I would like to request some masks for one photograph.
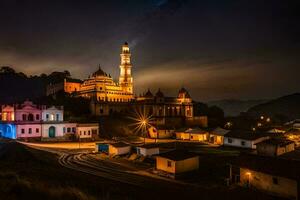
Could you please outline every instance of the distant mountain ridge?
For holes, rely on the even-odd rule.
[[[222,100],[219,100],[206,102],[210,106],[217,106],[223,109],[225,116],[238,116],[241,112],[245,112],[250,108],[257,105],[267,102],[269,100],[264,99],[258,100],[245,100],[230,99],[226,99]]]
[[[262,115],[277,116],[281,116],[286,118],[287,119],[291,119],[300,118],[300,93],[294,93],[294,94],[283,96],[279,98],[269,101],[252,107],[246,112],[250,115],[257,116]]]

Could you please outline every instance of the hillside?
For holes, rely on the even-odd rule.
[[[284,96],[274,100],[266,102],[267,103],[260,104],[251,108],[247,111],[247,113],[253,116],[266,115],[270,116],[283,118],[287,119],[291,119],[300,118],[300,93],[296,93],[290,95]]]
[[[238,116],[241,112],[245,112],[250,108],[256,105],[261,104],[266,102],[268,100],[241,100],[229,99],[225,99],[223,100],[211,101],[207,103],[210,106],[217,106],[221,108],[224,112],[225,116]]]
[[[63,81],[67,77],[71,76],[68,71],[60,72],[54,72],[48,75],[44,74],[37,76],[29,76],[21,72],[16,72],[13,68],[6,66],[2,66],[0,69],[0,104],[7,103],[13,103],[22,101],[29,98],[32,99],[38,98],[44,96],[46,92],[46,87],[48,83],[52,82]]]

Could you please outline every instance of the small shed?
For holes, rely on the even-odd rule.
[[[199,156],[196,154],[187,151],[181,150],[173,150],[156,156],[156,168],[157,170],[161,170],[168,173],[175,174],[179,174],[188,172],[198,170],[199,166]]]
[[[219,145],[223,145],[224,141],[224,135],[228,133],[230,131],[225,129],[218,127],[216,128],[209,133],[209,142],[215,144]]]
[[[136,147],[137,151],[138,156],[139,155],[146,156],[158,155],[159,153],[159,148],[158,144],[154,143],[149,143],[138,147]]]
[[[119,143],[115,143],[109,144],[109,155],[122,155],[129,154],[131,150],[131,146],[127,144],[122,142],[117,142]]]
[[[294,151],[295,149],[295,142],[290,140],[277,138],[271,138],[273,139],[269,139],[256,144],[257,148],[257,152],[259,155],[270,156],[278,156],[288,152]]]

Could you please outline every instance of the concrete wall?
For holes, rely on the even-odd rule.
[[[240,178],[241,184],[246,186],[248,181],[250,187],[255,187],[255,188],[260,190],[265,191],[271,194],[289,198],[293,198],[296,199],[297,197],[297,181],[290,179],[282,177],[274,176],[267,174],[250,170],[241,167],[240,172]],[[273,178],[275,178],[278,180],[278,184],[273,183]]]
[[[16,125],[17,129],[16,127],[17,134],[17,138],[26,138],[37,137],[41,137],[42,133],[42,125],[40,124],[20,124]],[[31,128],[31,133],[29,133],[29,131]],[[22,134],[22,130],[24,131]]]
[[[148,148],[137,147],[138,150],[137,151],[139,155],[148,156],[157,155],[159,154],[159,150],[158,146],[157,148],[152,148],[146,149]]]

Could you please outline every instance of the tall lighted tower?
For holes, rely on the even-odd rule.
[[[130,59],[131,56],[128,44],[126,41],[122,46],[121,55],[120,53],[121,58],[120,71],[119,83],[123,90],[129,93],[133,94],[133,78],[131,74],[131,69],[132,67]]]

